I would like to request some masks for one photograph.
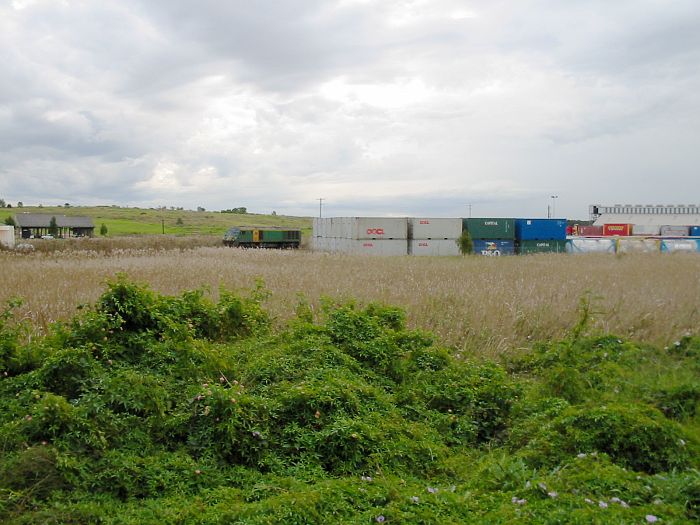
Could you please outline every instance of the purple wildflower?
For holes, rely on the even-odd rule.
[[[654,515],[649,514],[645,516],[647,523],[654,523],[658,521],[658,517]]]

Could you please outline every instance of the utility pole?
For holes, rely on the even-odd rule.
[[[325,198],[319,198],[317,199],[319,202],[319,218],[323,217],[322,216],[322,205]]]
[[[162,234],[166,233],[165,232],[164,223],[164,219],[161,219],[162,227]]]
[[[472,216],[472,204],[468,204],[466,205],[468,208],[468,218],[471,218]]]

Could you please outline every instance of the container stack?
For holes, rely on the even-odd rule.
[[[473,243],[473,250],[475,254],[486,256],[494,256],[511,255],[515,254],[515,219],[509,218],[469,218],[463,220],[463,228],[468,231]]]
[[[0,244],[8,248],[13,248],[15,244],[15,239],[14,226],[8,225],[0,225]]]
[[[335,217],[333,218],[316,218],[313,223],[312,248],[316,251],[371,255],[406,255],[408,239],[408,220],[404,218],[343,217]]]
[[[460,254],[457,240],[462,232],[462,219],[458,218],[409,218],[408,223],[408,255],[427,256],[455,256]]]
[[[567,221],[564,219],[515,219],[515,240],[516,252],[520,254],[547,253],[563,253],[566,249],[566,235]]]

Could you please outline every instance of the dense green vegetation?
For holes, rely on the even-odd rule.
[[[4,222],[7,217],[12,217],[16,214],[25,212],[58,215],[78,215],[91,217],[96,227],[95,234],[98,235],[102,224],[106,227],[109,236],[130,235],[162,234],[164,230],[166,234],[189,235],[198,234],[223,235],[225,231],[234,226],[276,226],[302,229],[307,236],[311,230],[311,218],[240,213],[224,213],[212,211],[199,211],[168,209],[151,209],[104,206],[92,207],[76,206],[64,207],[60,206],[26,207],[20,208],[0,208],[0,221]]]
[[[122,277],[112,281],[97,303],[42,338],[27,338],[29,328],[12,319],[12,301],[0,319],[0,520],[6,523],[493,523],[690,523],[700,519],[699,427],[700,338],[690,336],[663,350],[608,336],[584,336],[589,309],[583,303],[580,322],[565,341],[539,343],[523,357],[501,363],[457,358],[425,332],[406,330],[403,310],[389,306],[326,302],[322,312],[316,312],[300,298],[296,317],[281,334],[271,331],[262,285],[243,298],[222,290],[216,304],[201,290],[163,297]]]

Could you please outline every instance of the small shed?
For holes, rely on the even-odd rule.
[[[14,218],[16,226],[19,230],[20,235],[22,239],[37,238],[51,234],[51,226],[52,218],[55,218],[56,224],[56,230],[53,235],[60,238],[73,237],[93,237],[95,227],[92,218],[84,216],[72,216],[48,214],[28,213],[18,213]]]

